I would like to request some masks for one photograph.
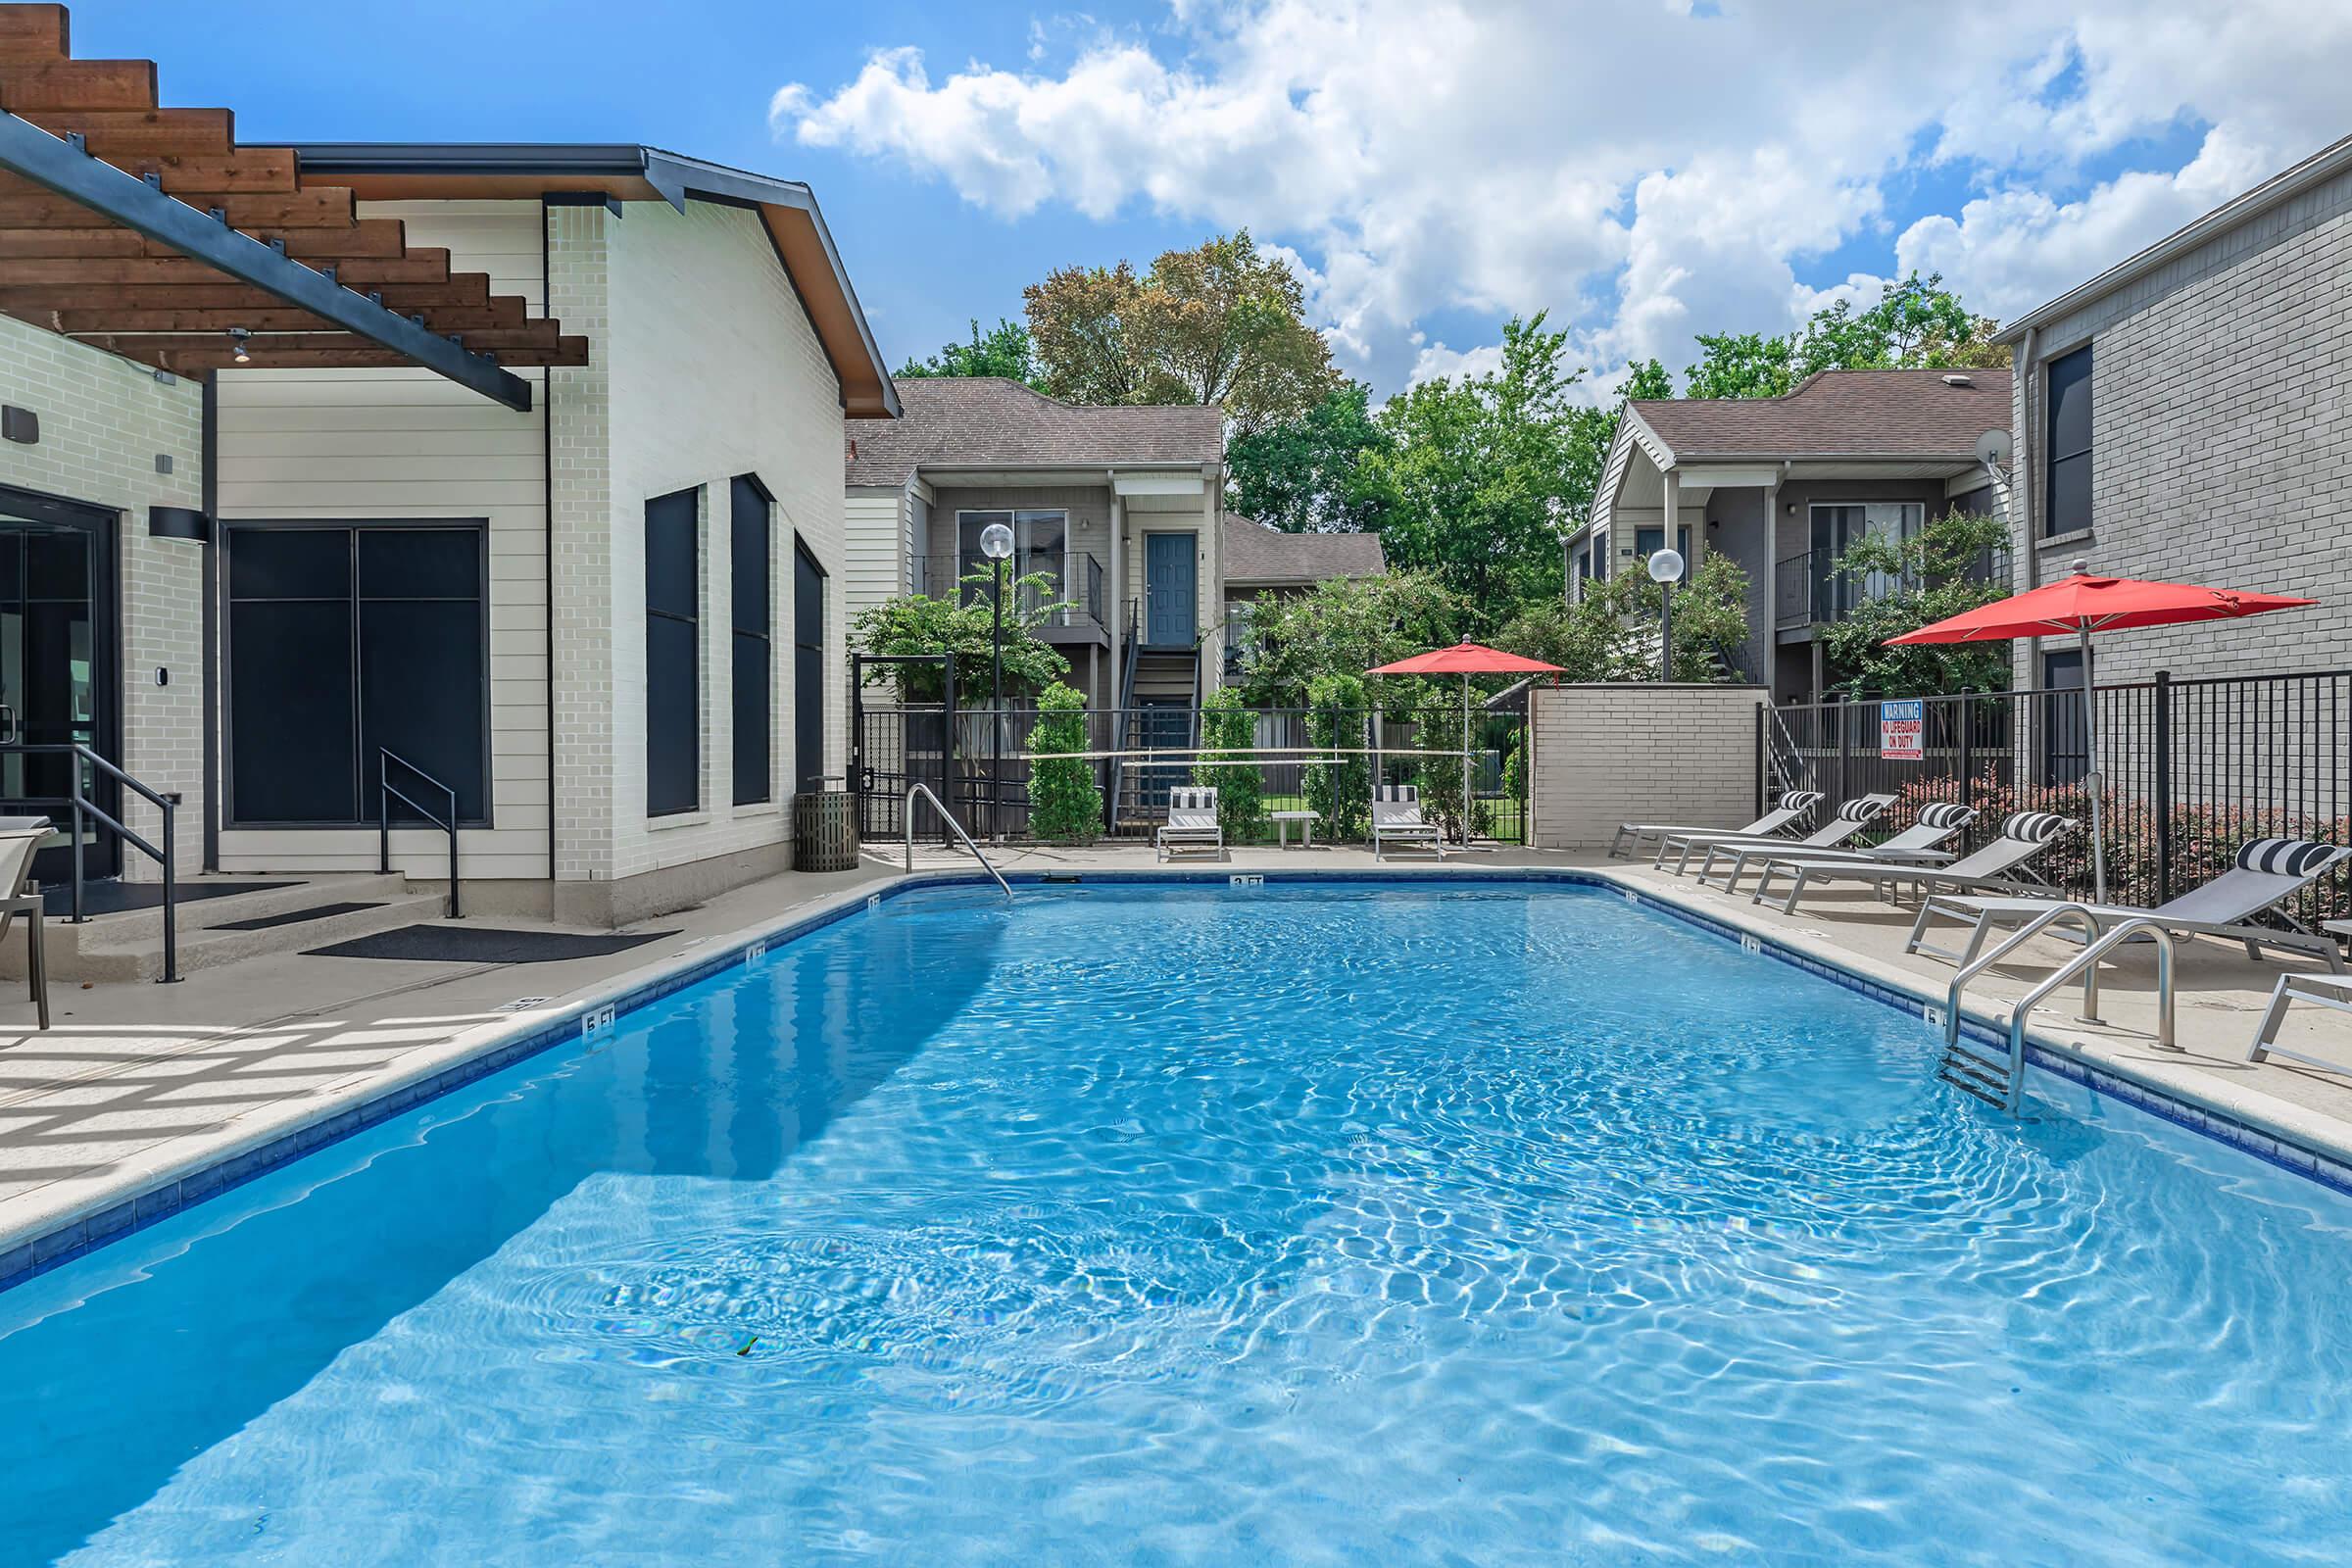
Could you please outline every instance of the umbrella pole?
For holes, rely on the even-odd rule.
[[[2102,823],[2103,780],[2101,774],[2097,729],[2092,639],[2089,621],[2085,618],[2081,624],[2083,676],[2083,697],[2088,757],[2087,782],[2090,796],[2090,816],[2095,898],[2102,906],[2107,900]]]
[[[1470,711],[1468,676],[1466,672],[1462,674],[1463,725],[1463,738],[1462,776],[1463,794],[1461,825],[1463,850],[1468,851],[1472,837],[1471,816],[1471,771]]]

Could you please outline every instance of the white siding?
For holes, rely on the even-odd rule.
[[[489,523],[490,827],[462,834],[463,872],[469,879],[546,878],[548,873],[547,536],[544,371],[525,372],[536,384],[533,411],[519,414],[424,370],[275,370],[255,368],[220,374],[218,418],[218,506],[221,519],[487,518]],[[543,299],[539,203],[533,202],[365,203],[364,216],[405,218],[412,245],[449,247],[454,270],[489,271],[494,291]],[[230,871],[368,870],[375,865],[375,835],[367,829],[223,829],[220,864]],[[420,878],[446,874],[438,833],[395,834],[396,863]]]
[[[908,591],[910,560],[908,495],[905,490],[864,489],[848,492],[845,507],[845,567],[843,578],[847,617]]]

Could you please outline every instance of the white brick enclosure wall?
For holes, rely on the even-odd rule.
[[[789,864],[789,799],[794,775],[793,551],[796,536],[826,572],[826,772],[841,773],[845,764],[843,416],[839,382],[756,214],[698,200],[682,215],[657,203],[633,203],[624,221],[594,208],[551,209],[551,299],[568,329],[591,334],[592,365],[554,375],[551,416],[556,455],[558,792],[563,805],[557,907],[579,918],[633,918]],[[659,819],[647,818],[643,506],[648,499],[691,487],[703,490],[701,809]],[[729,805],[729,710],[727,498],[731,478],[755,473],[775,497],[773,781],[769,803],[740,808]]]
[[[2118,633],[2098,639],[2101,681],[2140,679],[2163,667],[2183,676],[2352,666],[2352,526],[2346,521],[2346,471],[2352,468],[2352,175],[2337,175],[2038,331],[2032,368],[2020,363],[2015,394],[2021,446],[2032,454],[2032,527],[2039,534],[2046,508],[2044,400],[2046,363],[2088,342],[2093,345],[2092,528],[2059,540],[2034,542],[2040,581],[2062,577],[2077,555],[2100,572],[2295,593],[2322,599],[2321,607],[2230,623]]]
[[[1531,845],[1547,850],[1593,851],[1606,849],[1619,824],[1629,821],[1739,826],[1755,816],[1757,741],[1756,712],[1766,699],[1761,687],[1626,683],[1570,685],[1531,690]]]
[[[38,444],[0,443],[0,483],[118,513],[123,767],[158,790],[182,794],[174,852],[179,871],[191,874],[201,866],[205,785],[202,763],[202,587],[205,545],[150,538],[146,511],[153,504],[194,509],[202,507],[202,388],[187,380],[163,381],[143,367],[11,319],[0,318],[0,402],[29,409],[40,417]],[[154,841],[161,813],[133,796],[126,798],[126,824]],[[159,869],[133,851],[124,857],[125,877],[151,879]],[[169,456],[172,472],[158,473],[157,456]],[[168,671],[168,685],[157,685],[157,671]]]

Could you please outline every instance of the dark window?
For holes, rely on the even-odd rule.
[[[482,525],[238,525],[228,529],[230,797],[236,822],[344,824],[373,820],[383,801],[379,791],[380,748],[457,792],[460,821],[487,822],[487,675]],[[391,783],[439,814],[446,800],[422,780],[396,767]],[[397,800],[389,802],[395,820],[419,820],[417,811]]]
[[[1664,528],[1662,524],[1636,527],[1635,551],[1637,559],[1646,563],[1648,557],[1664,547]],[[1678,525],[1677,550],[1684,558],[1687,570],[1690,558],[1690,525]]]
[[[810,554],[796,539],[794,555],[795,568],[794,637],[795,645],[795,788],[799,791],[822,790],[824,761],[824,658],[825,574]]]
[[[2093,370],[2092,346],[2086,346],[2051,362],[2047,368],[2047,491],[2043,530],[2047,536],[2088,528],[2092,522],[2091,487]]]
[[[772,671],[771,498],[755,477],[737,476],[731,485],[732,718],[733,802],[738,806],[766,802],[771,798],[772,753]]]
[[[2041,768],[2043,785],[2057,787],[2080,783],[2088,771],[2088,736],[2085,711],[2080,695],[2084,674],[2081,650],[2055,650],[2043,655],[2044,688],[2058,694],[2038,699],[2044,706]]]
[[[689,489],[650,500],[645,504],[646,625],[647,813],[652,816],[689,812],[700,806],[700,760],[699,490]]]

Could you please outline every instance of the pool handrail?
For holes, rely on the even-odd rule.
[[[2079,973],[2083,977],[2082,1022],[2098,1023],[2098,965],[2110,951],[2145,932],[2156,941],[2158,956],[2158,1049],[2176,1051],[2175,937],[2160,917],[2144,914],[2130,917],[2100,933],[2095,916],[2081,903],[2067,903],[2039,914],[1999,947],[1956,975],[1947,993],[1945,1039],[1947,1052],[1960,1049],[1962,988],[1965,982],[2048,926],[2070,917],[2082,925],[2086,943],[2083,951],[2065,961],[2018,1001],[2009,1020],[2004,1108],[2015,1114],[2021,1104],[2027,1020],[2045,998]]]
[[[906,795],[904,816],[905,835],[904,867],[909,874],[914,869],[913,855],[912,808],[918,796],[928,800],[965,847],[996,881],[1009,902],[1012,895],[1008,884],[939,797],[926,784],[916,781],[911,784]]]

